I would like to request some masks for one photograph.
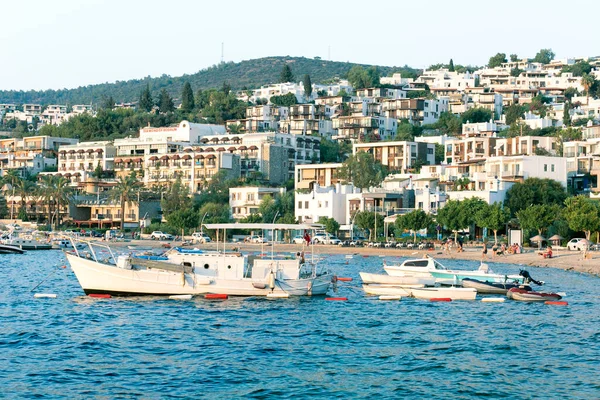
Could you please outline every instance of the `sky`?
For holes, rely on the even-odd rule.
[[[600,1],[513,0],[495,1],[482,0],[374,1],[276,1],[92,0],[44,0],[12,1],[0,0],[0,90],[59,89],[154,76],[192,74],[221,61],[221,47],[224,43],[224,60],[233,62],[269,56],[301,56],[379,65],[423,68],[436,63],[446,63],[452,58],[455,64],[484,65],[497,51],[532,58],[540,48],[551,48],[558,58],[600,55],[600,37],[594,23],[585,16],[600,16]]]

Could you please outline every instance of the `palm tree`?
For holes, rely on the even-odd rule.
[[[4,187],[5,195],[11,194],[12,198],[12,201],[10,217],[12,220],[14,217],[14,199],[16,188],[18,184],[22,179],[19,174],[18,171],[13,169],[8,171],[2,178],[1,183],[2,181],[2,187]]]
[[[119,203],[121,208],[121,229],[124,229],[125,215],[125,209],[126,205],[130,205],[137,203],[137,194],[141,184],[136,178],[135,174],[132,174],[126,177],[119,177],[116,184],[110,191],[108,196],[110,201]]]
[[[38,194],[44,204],[45,203],[47,205],[47,209],[48,215],[47,214],[48,225],[52,224],[51,223],[52,215],[52,209],[51,204],[53,203],[54,189],[56,177],[52,175],[44,175],[40,177],[40,185],[38,188]]]
[[[70,181],[62,176],[56,176],[51,190],[55,206],[54,213],[54,218],[55,228],[59,221],[59,214],[62,204],[68,204],[71,193],[73,189],[70,185]]]
[[[582,86],[585,88],[587,99],[586,103],[589,104],[589,94],[590,88],[594,85],[595,81],[595,77],[593,75],[586,73],[585,72],[582,76],[581,81]]]
[[[21,180],[17,181],[15,190],[16,194],[20,197],[21,204],[20,208],[20,212],[26,212],[26,199],[31,196],[35,194],[36,190],[36,185],[34,182],[27,180]]]

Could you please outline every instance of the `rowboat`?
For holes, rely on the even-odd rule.
[[[537,302],[556,301],[562,298],[559,294],[556,293],[538,292],[530,290],[526,290],[517,288],[513,288],[507,291],[507,298],[519,301],[532,302]]]
[[[359,272],[360,276],[364,284],[376,284],[399,285],[415,285],[434,286],[435,282],[434,278],[407,276],[392,276],[384,274],[376,274],[363,272]]]
[[[411,289],[411,295],[416,298],[423,299],[448,298],[454,300],[475,300],[477,292],[475,288],[457,288],[453,287],[447,288],[441,288],[437,287],[435,288],[419,288]]]
[[[462,286],[465,288],[475,288],[478,293],[487,294],[506,294],[509,289],[515,288],[519,288],[530,291],[532,290],[530,286],[512,282],[502,283],[472,279],[470,278],[464,278],[462,281]]]
[[[406,297],[411,295],[411,291],[417,288],[422,288],[424,285],[417,285],[401,286],[393,285],[371,284],[365,284],[362,286],[365,294],[372,295],[390,295],[401,296]]]

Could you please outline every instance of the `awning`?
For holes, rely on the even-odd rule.
[[[196,159],[203,159],[206,157],[202,156],[204,155],[198,154],[193,157]]]
[[[189,160],[193,157],[190,156],[192,155],[186,154],[181,157],[184,160]]]
[[[124,161],[120,158],[115,158],[114,161],[116,163],[120,163]]]
[[[235,151],[236,149],[236,147],[232,146],[233,147],[229,147],[228,150],[229,151]]]
[[[173,160],[179,160],[180,158],[180,156],[176,154],[172,155],[170,158]]]
[[[204,148],[205,153],[206,152],[210,152],[214,151],[214,148],[210,147],[206,147],[208,148]]]
[[[158,157],[156,156],[153,156],[149,157],[150,162],[151,161],[155,161],[158,160]]]
[[[212,154],[210,154],[206,156],[207,159],[211,159],[216,158],[216,156]]]
[[[257,146],[253,145],[252,144],[249,148],[249,150],[257,150],[258,148]]]
[[[168,155],[164,155],[160,157],[160,160],[168,160],[169,158],[169,156]]]
[[[103,153],[103,149],[95,149],[95,152],[98,153]]]
[[[183,150],[185,152],[192,152],[193,150],[192,148],[188,147]]]
[[[217,151],[225,151],[227,150],[223,147],[220,147],[215,150]]]
[[[246,150],[247,148],[247,147],[243,145],[239,147],[238,146],[238,150]]]
[[[68,153],[70,154],[74,154],[75,152],[75,150],[69,150]]]
[[[85,153],[85,150],[84,149],[81,149],[77,150],[77,153]]]

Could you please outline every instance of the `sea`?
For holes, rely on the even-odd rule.
[[[173,300],[157,297],[95,299],[86,297],[60,251],[30,252],[23,255],[0,255],[2,278],[0,285],[0,399],[42,399],[237,399],[241,398],[326,399],[390,398],[427,399],[515,398],[524,399],[600,399],[600,278],[571,271],[533,267],[526,268],[535,279],[545,281],[544,290],[566,293],[567,307],[524,302],[485,303],[478,300],[441,303],[405,298],[400,301],[381,301],[362,293],[358,271],[383,273],[382,262],[401,262],[400,257],[324,256],[323,262],[339,276],[352,277],[353,282],[341,282],[330,296],[347,297],[348,301],[327,301],[324,297],[277,299],[248,298]],[[477,269],[476,261],[443,260],[449,268]],[[522,266],[490,263],[491,268],[500,273],[517,273]],[[54,293],[57,298],[34,298],[34,293]]]

